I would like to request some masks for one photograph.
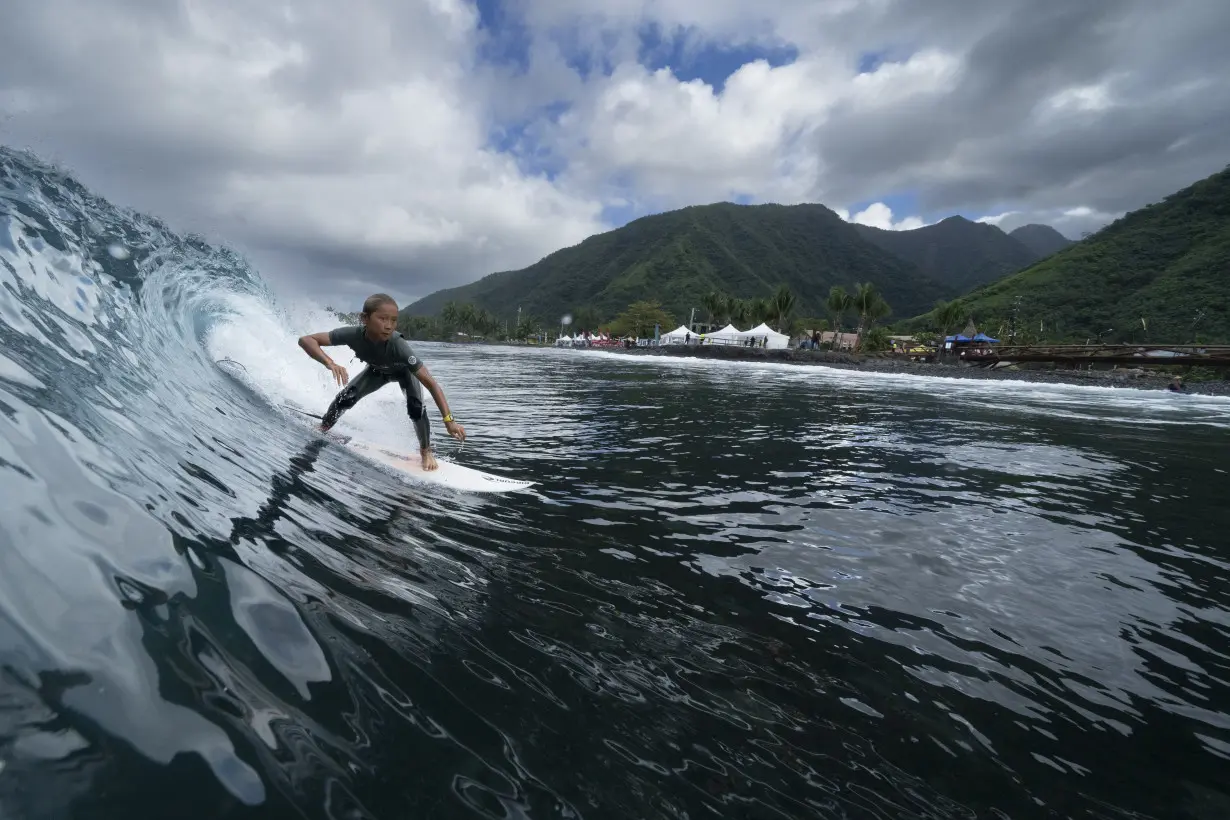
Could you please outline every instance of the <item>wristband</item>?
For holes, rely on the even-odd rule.
[[[450,413],[443,417],[443,423],[450,423],[454,421],[454,416]]]

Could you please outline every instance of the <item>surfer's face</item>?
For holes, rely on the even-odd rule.
[[[386,303],[367,316],[366,324],[366,332],[369,337],[378,340],[388,340],[396,329],[398,310],[396,304]]]

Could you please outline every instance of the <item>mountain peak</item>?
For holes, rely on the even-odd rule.
[[[745,205],[714,202],[641,217],[619,228],[589,237],[577,245],[554,252],[526,269],[492,274],[476,282],[431,294],[404,308],[405,315],[436,315],[447,301],[468,302],[503,316],[520,305],[524,313],[552,323],[560,316],[586,307],[608,320],[637,300],[656,300],[677,319],[687,319],[706,293],[718,291],[743,299],[770,297],[780,284],[787,285],[796,296],[796,315],[825,316],[825,300],[833,284],[851,288],[859,282],[873,282],[898,315],[911,315],[932,305],[936,299],[958,296],[960,291],[925,275],[914,265],[863,240],[857,228],[820,204],[779,204]]]
[[[1011,276],[975,290],[960,301],[967,311],[981,319],[1005,321],[1012,316],[1048,341],[1081,341],[1101,335],[1106,342],[1164,342],[1223,341],[1230,337],[1230,207],[1230,167],[1154,203],[1131,212],[1081,242],[1066,241],[1066,248]],[[1047,226],[1022,226],[1012,236],[1052,236],[1058,233]]]
[[[1049,225],[1032,223],[1014,229],[1009,235],[1029,248],[1041,258],[1052,255],[1074,243]]]
[[[1023,269],[1039,259],[1039,255],[995,226],[970,220],[959,215],[953,215],[933,224],[906,231],[888,231],[858,225],[854,226],[867,241],[918,267],[924,275],[963,293],[973,288]]]

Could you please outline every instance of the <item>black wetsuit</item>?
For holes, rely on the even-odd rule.
[[[407,408],[422,450],[430,445],[430,426],[423,402],[420,384],[414,375],[423,365],[403,336],[397,331],[385,343],[368,340],[364,326],[346,326],[329,331],[330,345],[344,345],[350,347],[358,359],[366,363],[367,367],[338,393],[323,417],[323,429],[330,429],[345,411],[354,406],[358,401],[391,381],[398,382],[406,396]]]

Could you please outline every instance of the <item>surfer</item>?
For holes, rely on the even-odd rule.
[[[429,422],[422,399],[420,384],[430,393],[441,413],[447,432],[459,441],[465,440],[465,428],[454,420],[442,389],[402,335],[396,331],[398,308],[394,298],[379,292],[367,298],[359,315],[360,325],[343,327],[299,337],[299,345],[307,354],[330,370],[338,384],[343,387],[325,412],[319,429],[324,433],[334,426],[342,414],[364,397],[392,381],[397,381],[406,396],[408,412],[418,438],[423,469],[436,470],[438,464],[431,450]],[[351,381],[345,368],[335,362],[322,350],[322,346],[348,345],[358,358],[368,365]]]

